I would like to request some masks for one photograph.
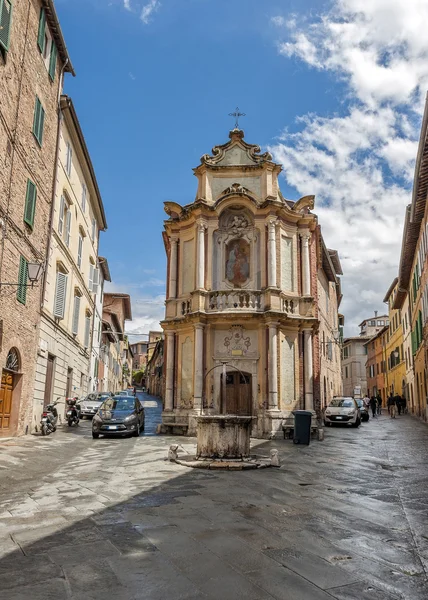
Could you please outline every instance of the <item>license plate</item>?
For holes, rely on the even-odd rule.
[[[109,426],[108,429],[111,430],[117,430],[117,426]]]
[[[344,417],[340,416],[337,416],[336,419],[338,420],[340,420]]]

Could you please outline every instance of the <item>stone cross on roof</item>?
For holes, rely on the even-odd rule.
[[[247,116],[246,115],[245,113],[241,113],[239,107],[236,107],[235,112],[231,113],[229,113],[229,116],[231,116],[235,117],[235,129],[239,129],[239,117]]]

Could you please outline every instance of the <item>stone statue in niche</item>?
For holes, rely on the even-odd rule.
[[[245,230],[248,226],[248,222],[247,221],[244,217],[235,215],[232,220],[231,224],[230,225],[231,233],[237,236],[238,237],[242,237],[243,233],[244,235]]]
[[[226,279],[236,287],[240,287],[249,279],[250,273],[250,245],[246,240],[242,239],[237,240],[235,239],[228,243],[226,249]]]

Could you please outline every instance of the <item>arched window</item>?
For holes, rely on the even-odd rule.
[[[15,372],[19,372],[20,370],[20,358],[18,350],[15,348],[11,348],[7,356],[6,361],[6,369]]]

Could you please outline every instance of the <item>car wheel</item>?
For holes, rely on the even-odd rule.
[[[361,423],[361,420],[358,416],[356,420],[356,422],[352,425],[356,428],[358,428],[359,427]]]
[[[95,432],[92,432],[92,438],[94,439],[98,439],[100,434]]]
[[[47,427],[46,425],[42,425],[41,430],[41,432],[42,436],[46,436],[47,434]]]
[[[137,423],[136,429],[134,433],[135,438],[140,436],[140,425],[141,424]]]

